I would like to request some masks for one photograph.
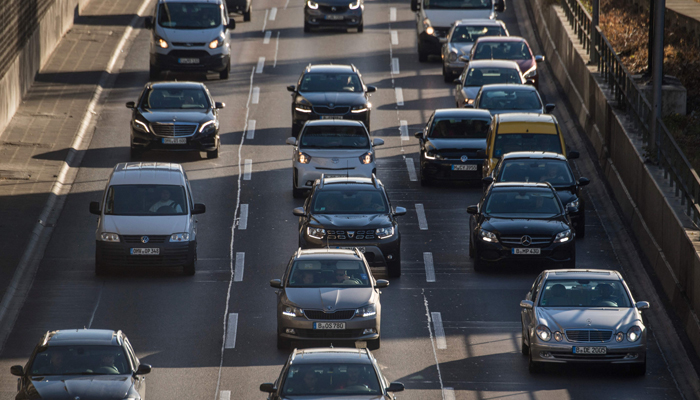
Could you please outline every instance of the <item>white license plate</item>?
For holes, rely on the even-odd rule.
[[[513,254],[524,255],[539,255],[541,250],[540,248],[513,248],[512,251]]]
[[[157,248],[131,248],[130,251],[131,255],[159,255],[161,249]]]
[[[343,119],[343,116],[329,115],[325,115],[321,116],[321,119]]]
[[[573,349],[573,353],[576,354],[607,354],[607,348],[605,347],[580,347],[574,346]]]
[[[344,330],[345,328],[345,323],[343,322],[315,322],[313,327],[314,329],[323,330]]]
[[[187,143],[187,139],[185,138],[163,138],[162,141],[163,144],[185,144]]]
[[[347,176],[348,175],[332,175],[324,174],[325,178],[343,178]]]
[[[344,18],[344,16],[340,15],[326,15],[325,18],[327,20],[343,20]]]
[[[460,165],[452,165],[452,170],[457,171],[476,171],[478,166],[475,164],[462,164]]]
[[[199,64],[200,60],[199,58],[181,58],[177,61],[181,64]]]
[[[365,253],[365,247],[356,246],[356,247],[345,247],[339,246],[335,248],[342,249],[353,250],[356,248],[362,253]]]

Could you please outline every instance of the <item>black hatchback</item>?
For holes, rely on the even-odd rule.
[[[208,158],[217,158],[220,146],[218,110],[224,108],[226,104],[213,101],[209,92],[204,84],[195,82],[161,82],[146,84],[137,102],[127,102],[126,107],[132,110],[131,129],[131,158],[138,158],[145,150],[182,151],[205,151]]]
[[[364,4],[363,0],[306,0],[304,10],[304,32],[310,32],[312,28],[321,28],[321,27],[346,29],[351,28],[356,28],[358,32],[363,32],[363,16]]]

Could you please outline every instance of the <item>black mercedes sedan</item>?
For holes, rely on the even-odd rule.
[[[495,183],[490,186],[478,205],[468,206],[467,211],[470,215],[470,233],[469,256],[474,259],[474,270],[478,272],[486,270],[486,266],[509,262],[518,264],[535,263],[552,263],[560,265],[564,268],[575,268],[575,233],[568,214],[571,207],[565,209],[554,188],[548,183]]]
[[[416,132],[414,136],[420,140],[420,181],[422,186],[427,186],[438,180],[478,180],[483,176],[481,171],[485,154],[486,142],[486,137],[492,118],[491,114],[486,110],[468,109],[439,109],[434,111],[423,131]]]
[[[132,110],[131,129],[131,158],[139,158],[145,150],[180,151],[205,151],[208,158],[217,158],[220,146],[218,110],[225,107],[224,103],[214,102],[205,84],[194,82],[160,82],[146,84],[137,102],[127,102],[126,107]]]
[[[372,105],[369,101],[370,93],[377,91],[375,86],[366,86],[363,82],[360,72],[354,65],[309,65],[305,69],[296,85],[287,86],[287,90],[292,93],[292,135],[296,137],[306,121],[320,119],[345,119],[358,120],[364,123],[368,131],[370,130],[370,114]]]
[[[363,16],[364,4],[363,0],[306,0],[304,10],[304,32],[308,33],[313,28],[319,28],[323,27],[330,28],[338,28],[347,29],[356,28],[359,33],[363,32]]]

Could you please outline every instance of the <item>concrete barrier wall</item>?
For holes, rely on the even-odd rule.
[[[4,130],[12,118],[27,91],[33,83],[36,74],[49,58],[61,38],[73,25],[74,17],[78,15],[79,10],[85,7],[89,0],[55,0],[42,17],[37,28],[32,35],[0,81],[0,133]]]
[[[697,353],[700,354],[700,325],[696,312],[700,307],[700,232],[686,217],[658,168],[644,164],[642,144],[634,131],[634,127],[623,112],[612,106],[615,100],[610,97],[605,83],[597,72],[597,67],[588,65],[589,58],[573,34],[561,6],[540,0],[526,0],[534,18],[534,26],[542,42],[542,47],[556,78],[565,92],[581,126],[595,149],[597,159],[603,170],[626,220],[630,225],[645,255],[650,261],[662,288],[683,325]]]

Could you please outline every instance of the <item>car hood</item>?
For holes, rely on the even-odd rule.
[[[486,149],[486,139],[447,139],[429,138],[426,146],[428,149],[432,149],[440,151],[443,150],[471,150]]]
[[[449,45],[451,49],[456,49],[458,54],[466,55],[468,56],[473,46],[474,42],[466,43],[457,43],[459,42],[452,43],[452,41]]]
[[[121,235],[169,235],[180,232],[189,232],[189,216],[185,215],[149,216],[122,216],[106,215],[104,217],[103,228],[104,232],[108,232],[117,233]]]
[[[540,323],[546,323],[551,330],[582,329],[611,329],[615,331],[619,330],[626,331],[625,327],[629,326],[639,320],[635,308],[606,308],[552,307],[537,307],[537,318]]]
[[[392,222],[388,215],[384,214],[340,214],[336,215],[328,214],[314,214],[312,217],[312,225],[317,226],[321,226],[326,229],[336,228],[340,229],[375,228],[391,226]]]
[[[57,376],[46,376],[31,380],[32,387],[28,388],[28,392],[36,392],[42,399],[71,400],[78,398],[84,399],[119,400],[125,399],[132,385],[131,377],[129,375],[99,376]]]
[[[363,93],[335,92],[306,92],[304,93],[299,93],[296,100],[297,103],[305,103],[301,100],[305,100],[313,106],[321,105],[330,105],[331,103],[335,106],[346,106],[361,105],[367,103]]]
[[[526,72],[535,65],[535,61],[531,58],[530,59],[522,60],[514,60],[518,65],[520,69],[523,74]]]
[[[207,44],[218,37],[222,31],[223,26],[219,26],[208,29],[171,29],[158,26],[156,32],[169,42],[182,42],[186,43],[201,42],[207,43]]]
[[[525,234],[532,235],[552,235],[571,228],[557,216],[549,219],[515,218],[487,217],[482,224],[482,228],[500,235],[521,235]]]
[[[543,110],[540,108],[536,109],[526,109],[522,110],[520,109],[516,110],[512,109],[488,109],[488,110],[491,114],[492,115],[502,114],[515,113],[526,113],[543,114]]]
[[[141,110],[141,114],[148,122],[161,122],[165,123],[180,122],[200,123],[203,122],[208,121],[214,118],[211,112],[207,110],[183,110],[178,109],[174,110]]]
[[[491,9],[481,10],[471,10],[449,9],[427,9],[423,11],[433,27],[448,28],[457,20],[466,19],[493,19],[494,15]]]
[[[333,396],[333,399],[346,400],[382,400],[386,397],[379,395],[348,395],[346,396]],[[283,397],[283,400],[326,400],[330,398],[326,395],[310,395],[308,396],[301,396]]]
[[[286,288],[285,293],[289,301],[300,308],[315,309],[320,309],[328,312],[337,310],[358,308],[369,304],[374,290],[370,287],[362,288],[354,288],[350,287],[338,288],[328,287],[326,288]]]

